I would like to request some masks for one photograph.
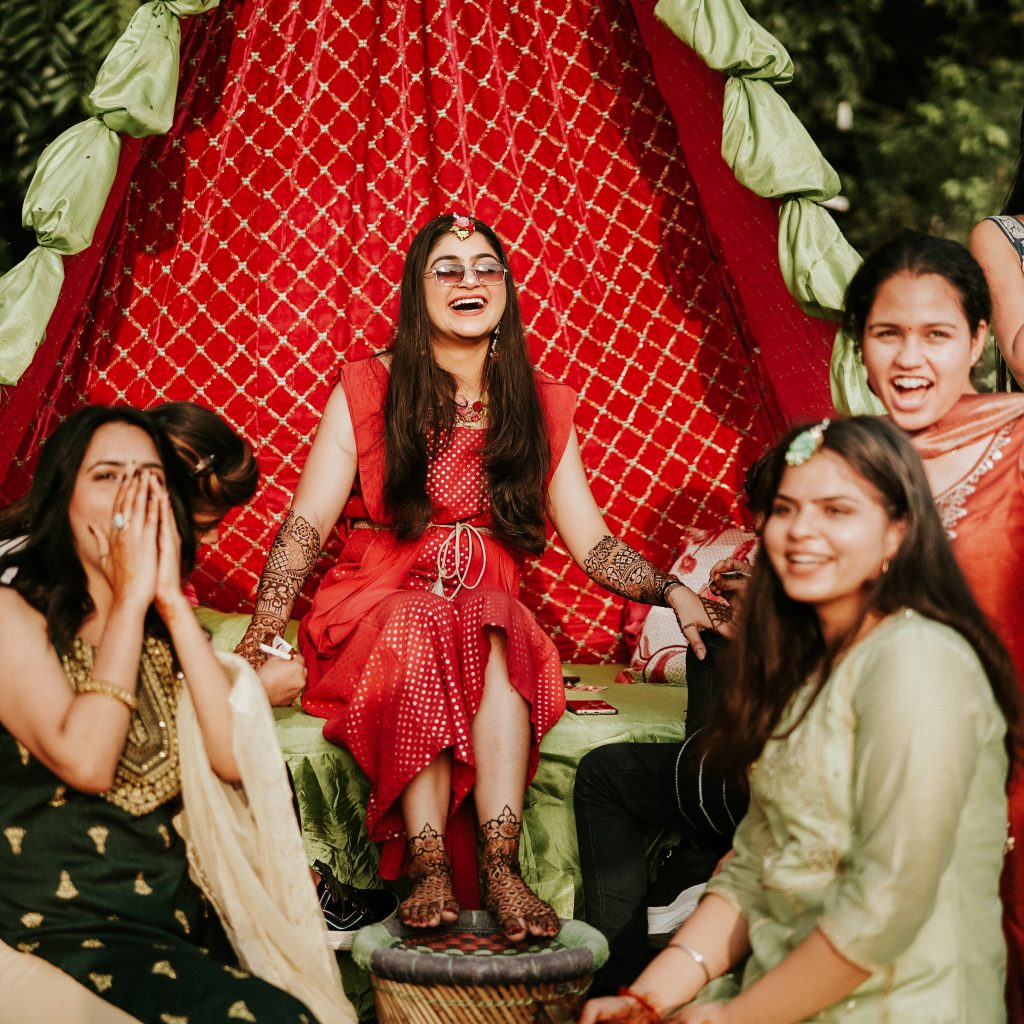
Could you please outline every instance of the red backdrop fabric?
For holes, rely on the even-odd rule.
[[[255,501],[228,521],[218,546],[204,554],[195,580],[201,599],[223,610],[248,610],[267,548],[290,500],[322,408],[343,362],[385,347],[392,327],[403,255],[416,228],[437,213],[458,209],[490,222],[508,245],[537,366],[580,391],[577,425],[594,491],[611,528],[662,566],[671,563],[681,526],[737,522],[743,472],[788,420],[827,412],[828,328],[805,318],[784,290],[774,256],[777,221],[774,206],[741,188],[716,153],[721,129],[721,83],[651,13],[652,4],[612,0],[499,4],[386,4],[376,0],[272,0],[228,3],[187,25],[178,116],[170,135],[127,146],[97,243],[74,263],[48,338],[25,379],[2,395],[4,496],[24,491],[35,452],[59,416],[86,400],[148,405],[177,398],[202,402],[227,417],[257,448],[265,482]],[[525,574],[524,595],[567,659],[621,659],[620,601],[588,582],[557,542]],[[321,572],[338,551],[332,537],[321,560]]]

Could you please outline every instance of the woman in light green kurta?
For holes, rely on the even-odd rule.
[[[735,836],[735,855],[709,885],[708,894],[662,955],[621,995],[588,1003],[581,1024],[616,1019],[655,1021],[676,1006],[681,1024],[786,1024],[800,1021],[929,1024],[997,1024],[1006,1020],[1003,999],[1005,960],[998,886],[1006,828],[1007,752],[1016,748],[1019,730],[1011,663],[977,609],[948,549],[920,463],[903,434],[884,421],[863,417],[792,432],[770,458],[771,513],[764,530],[764,550],[748,595],[735,673],[709,750],[726,752],[732,766],[750,766],[751,805]]]

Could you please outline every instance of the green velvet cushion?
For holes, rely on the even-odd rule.
[[[585,682],[607,686],[601,693],[570,694],[570,699],[603,698],[620,709],[617,716],[576,716],[567,713],[542,740],[540,766],[526,797],[521,861],[526,881],[565,918],[578,916],[582,905],[572,794],[576,765],[588,751],[606,743],[626,741],[667,742],[682,739],[686,700],[686,688],[619,684],[614,682],[619,665],[566,665]],[[368,781],[349,753],[322,738],[323,721],[294,708],[275,709],[278,737],[296,785],[307,853],[328,863],[342,880],[362,887],[376,885],[377,851],[365,831],[365,811],[369,790]],[[249,618],[198,609],[197,614],[219,647],[231,651],[242,635]],[[288,640],[295,642],[295,623],[285,632]]]

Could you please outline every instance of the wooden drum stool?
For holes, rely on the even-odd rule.
[[[380,1024],[560,1024],[577,1019],[594,971],[608,959],[607,941],[598,931],[581,921],[565,921],[554,938],[532,938],[513,944],[502,935],[493,916],[483,911],[463,911],[454,925],[428,930],[409,928],[394,920],[359,930],[352,951],[357,964],[370,972]]]

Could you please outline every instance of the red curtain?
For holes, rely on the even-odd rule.
[[[717,155],[722,85],[651,14],[651,5],[617,0],[513,4],[386,3],[382,0],[275,0],[229,3],[188,25],[177,122],[168,136],[128,146],[97,244],[76,259],[47,341],[23,382],[3,395],[5,496],[23,492],[34,453],[58,415],[86,400],[144,406],[168,399],[200,400],[228,418],[257,448],[266,483],[254,503],[233,518],[196,573],[200,597],[223,610],[245,609],[341,362],[386,346],[393,321],[403,254],[417,227],[439,211],[464,210],[489,222],[508,243],[537,366],[579,390],[578,429],[596,497],[614,530],[660,565],[670,563],[681,525],[735,521],[743,471],[790,417],[820,415],[827,407],[828,330],[804,318],[783,289],[773,254],[777,228],[773,206],[740,188]],[[557,543],[526,573],[525,596],[568,659],[618,657],[619,601],[586,581]],[[335,537],[325,551],[321,569],[338,550]]]

